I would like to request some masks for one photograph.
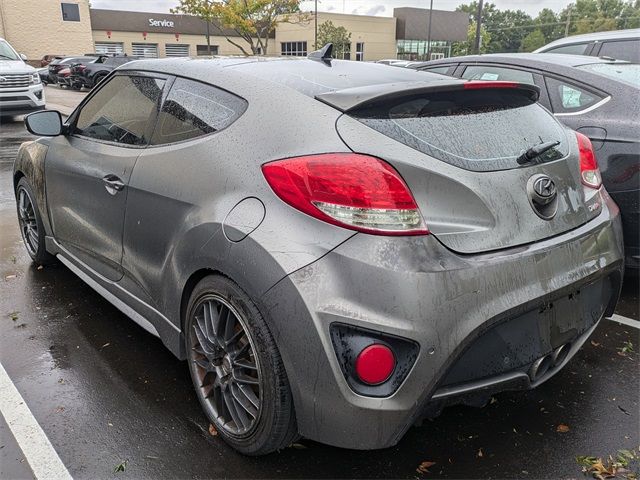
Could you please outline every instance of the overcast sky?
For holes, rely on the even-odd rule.
[[[392,16],[394,7],[408,6],[413,7],[429,8],[429,0],[319,0],[318,10],[323,11],[330,11],[338,13],[350,13],[386,16]],[[177,4],[179,0],[91,0],[92,8],[101,8],[121,10],[130,10],[168,13],[170,8]],[[549,8],[558,11],[566,6],[571,0],[487,0],[491,3],[495,3],[499,9],[521,9],[534,16],[543,8]],[[464,0],[434,0],[434,9],[449,10],[454,10],[458,4],[469,2]],[[313,0],[302,1],[303,10],[313,10]]]

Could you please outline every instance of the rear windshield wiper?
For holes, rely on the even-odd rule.
[[[539,163],[534,160],[547,151],[561,143],[560,141],[551,141],[549,142],[541,143],[533,146],[528,149],[521,154],[516,160],[519,165],[525,165]]]

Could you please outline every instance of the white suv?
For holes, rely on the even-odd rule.
[[[8,42],[0,37],[0,116],[20,115],[45,108],[45,97],[42,83],[36,69],[25,63],[22,56],[15,51]]]

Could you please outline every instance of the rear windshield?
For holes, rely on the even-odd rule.
[[[640,87],[640,64],[615,64],[611,63],[609,64],[592,64],[579,66],[578,68],[621,81],[636,87]]]
[[[546,162],[564,158],[568,153],[565,129],[552,115],[517,90],[499,89],[481,89],[477,90],[442,92],[402,98],[393,102],[369,107],[350,113],[356,119],[379,132],[415,149],[453,165],[470,170],[481,171],[505,170],[518,167],[517,158],[525,151],[535,145],[546,142],[561,141],[559,145],[543,153],[537,161]]]

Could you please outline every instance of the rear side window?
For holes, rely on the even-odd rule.
[[[528,84],[535,84],[533,74],[526,71],[510,68],[491,66],[474,65],[472,66],[468,66],[464,71],[462,78],[474,80],[497,81],[513,81]]]
[[[613,41],[603,43],[598,55],[610,57],[622,60],[626,60],[635,63],[640,63],[640,39],[633,39],[635,40]]]
[[[568,154],[565,130],[556,119],[531,99],[514,89],[480,89],[478,90],[442,92],[410,97],[357,111],[349,114],[366,125],[406,145],[447,163],[470,170],[481,171],[504,170],[518,167],[517,158],[527,149],[542,142],[561,141],[558,146],[549,150],[540,158],[544,162],[562,158]]]
[[[151,141],[151,145],[165,144],[188,140],[219,131],[229,126],[244,113],[247,107],[247,101],[228,92],[200,82],[177,78],[174,83],[164,103]]]
[[[602,100],[603,96],[587,90],[583,88],[556,78],[547,77],[546,82],[552,108],[555,113],[573,113],[581,111],[592,106]]]
[[[141,146],[148,143],[147,136],[153,121],[156,115],[164,84],[164,80],[149,77],[120,75],[113,77],[94,95],[89,99],[80,112],[75,127],[74,133],[82,136],[126,145]]]
[[[418,70],[425,71],[426,71],[430,73],[436,73],[446,75],[450,68],[449,64],[444,66],[435,67],[420,69]]]
[[[585,54],[587,49],[590,44],[590,42],[586,43],[580,43],[568,45],[565,45],[549,49],[550,50],[545,50],[545,53],[570,54],[581,55]]]

